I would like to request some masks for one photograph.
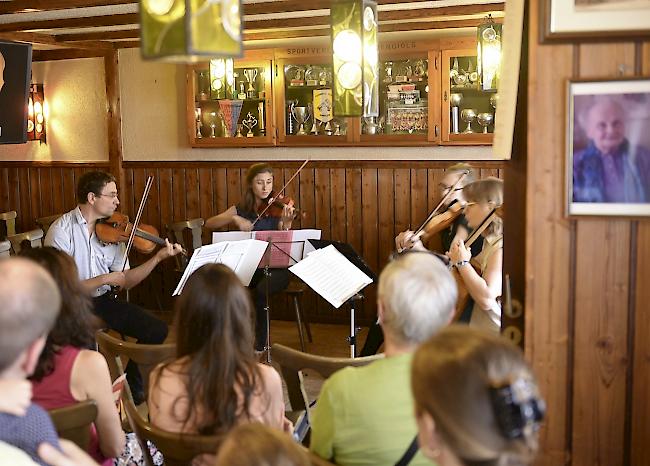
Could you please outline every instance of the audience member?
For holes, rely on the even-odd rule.
[[[60,294],[54,281],[43,268],[32,262],[19,258],[10,258],[0,262],[0,300],[2,304],[0,308],[0,380],[24,380],[34,371],[47,336],[57,317],[61,301]],[[58,436],[47,413],[37,405],[31,403],[22,417],[7,413],[0,413],[0,441],[13,446],[25,452],[38,462],[37,448],[41,443],[46,442],[58,447]]]
[[[325,382],[312,416],[311,450],[322,458],[333,461],[340,465],[393,465],[410,450],[417,431],[409,385],[412,354],[416,347],[447,324],[452,316],[457,297],[456,285],[449,271],[433,253],[413,251],[402,255],[387,265],[380,275],[378,287],[378,315],[385,338],[385,359],[357,368],[346,368],[336,373]],[[415,465],[430,464],[417,453],[410,464]]]
[[[158,427],[167,431],[195,433],[206,435],[224,434],[241,422],[257,421],[282,430],[284,423],[284,405],[280,376],[274,369],[256,362],[253,346],[253,310],[249,294],[236,275],[226,265],[210,264],[200,268],[190,276],[177,303],[176,312],[177,344],[177,360],[160,365],[152,372],[148,406],[151,422]]]
[[[305,449],[297,444],[288,434],[259,423],[247,423],[236,427],[230,432],[217,452],[215,466],[310,466],[309,457]]]
[[[519,349],[500,336],[463,326],[452,326],[444,330],[420,347],[413,358],[412,377],[412,388],[415,401],[421,451],[440,466],[522,466],[531,464],[537,451],[537,433],[544,411],[544,404],[539,395],[535,380]]]
[[[113,464],[113,458],[121,455],[125,447],[125,437],[112,394],[112,383],[106,361],[100,353],[87,349],[93,346],[95,341],[94,336],[98,321],[92,312],[92,301],[82,287],[74,260],[65,253],[51,247],[24,250],[21,255],[38,263],[48,270],[57,284],[62,298],[61,311],[55,324],[48,337],[44,348],[32,377],[33,389],[33,401],[48,410],[69,406],[88,399],[96,400],[98,410],[97,419],[91,429],[90,455],[101,464]]]

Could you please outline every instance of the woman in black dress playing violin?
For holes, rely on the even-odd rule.
[[[276,197],[273,191],[273,172],[271,166],[266,163],[257,163],[248,168],[246,179],[247,188],[239,204],[231,206],[225,211],[208,219],[205,224],[207,228],[215,230],[228,226],[233,226],[242,231],[285,230],[290,230],[295,214],[295,210],[291,202],[283,203],[280,209],[275,201],[272,207],[267,209],[268,204]],[[265,313],[266,295],[266,281],[263,270],[259,269],[254,275],[249,286],[253,290],[256,313],[256,333],[255,346],[258,351],[264,350],[267,339],[266,317]],[[284,269],[271,269],[269,284],[270,292],[276,293],[286,288],[289,280],[288,271]]]

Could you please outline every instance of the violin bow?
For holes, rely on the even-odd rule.
[[[257,222],[267,211],[280,194],[282,194],[286,188],[295,178],[306,165],[309,161],[309,159],[306,159],[299,168],[293,175],[283,186],[276,194],[276,196],[270,199],[267,206],[263,210],[257,217],[252,224],[254,226]]]
[[[439,203],[420,226],[414,233],[414,237],[418,237],[423,231],[431,219],[435,216],[437,212],[440,208],[457,188],[464,178],[469,175],[469,170],[465,170],[461,175],[457,181],[442,198]]]
[[[141,199],[139,207],[130,232],[129,237],[124,253],[122,260],[122,272],[125,270],[126,262],[131,248],[141,219],[145,204],[153,182],[153,176],[150,175],[147,179],[142,199]]]
[[[473,243],[475,242],[478,237],[492,222],[498,215],[499,217],[498,210],[500,208],[494,208],[488,215],[466,240],[465,245],[466,248],[470,248]]]

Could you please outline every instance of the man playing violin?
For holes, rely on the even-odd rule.
[[[132,269],[129,267],[128,258],[124,261],[125,244],[103,244],[94,232],[97,220],[110,217],[120,205],[115,179],[111,174],[100,171],[90,171],[80,177],[77,187],[77,199],[79,203],[75,209],[63,215],[52,224],[45,239],[45,245],[57,248],[72,256],[76,263],[83,285],[93,297],[95,313],[111,328],[123,334],[137,339],[140,344],[161,344],[167,336],[167,327],[165,323],[151,315],[138,306],[111,297],[111,287],[130,289],[146,278],[157,265],[165,259],[179,253],[182,249],[179,244],[171,244],[165,239],[165,247],[161,248],[151,259]],[[129,362],[125,370],[136,401],[144,400],[142,380],[135,364]]]
[[[290,230],[295,214],[295,209],[291,202],[284,203],[281,208],[274,207],[267,209],[271,197],[275,197],[273,190],[274,177],[271,166],[266,163],[253,164],[247,171],[246,178],[247,188],[239,204],[232,206],[225,211],[206,220],[205,225],[208,229],[216,230],[231,225],[242,231],[286,230]],[[267,340],[266,315],[265,307],[266,301],[266,280],[263,270],[259,269],[254,275],[248,287],[253,291],[256,314],[256,327],[255,350],[263,351]],[[288,287],[289,277],[287,269],[271,269],[269,284],[269,293],[276,293]]]

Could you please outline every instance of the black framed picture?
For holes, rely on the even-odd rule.
[[[0,41],[0,144],[23,143],[27,142],[27,113],[29,86],[31,78],[32,46],[27,44]]]
[[[575,81],[569,82],[568,101],[567,167],[566,172],[568,207],[568,215],[617,216],[650,216],[650,126],[650,79],[630,79]]]

